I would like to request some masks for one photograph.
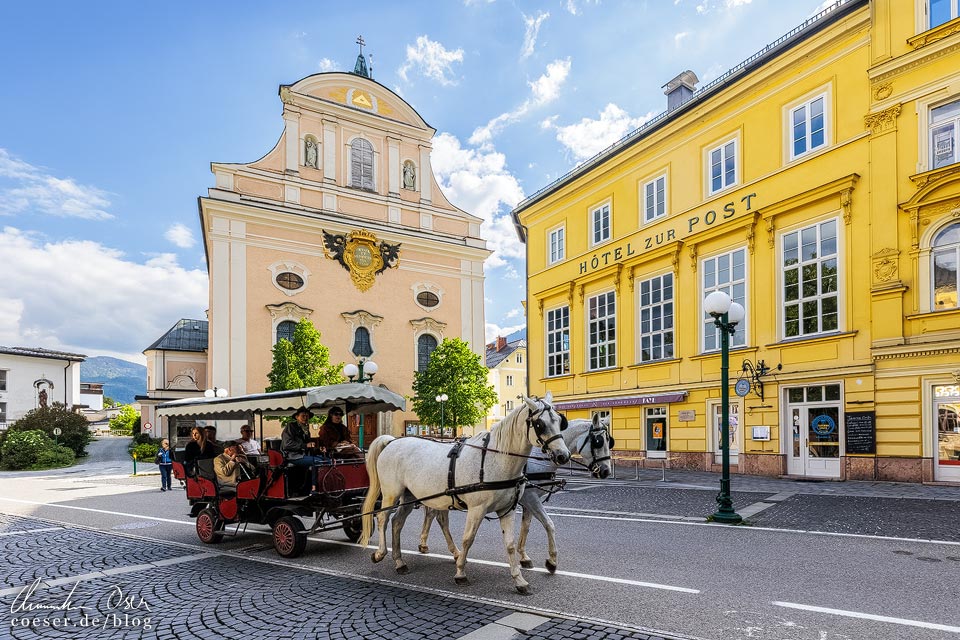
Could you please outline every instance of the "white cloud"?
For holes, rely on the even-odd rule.
[[[821,4],[812,11],[809,17],[813,17],[829,8],[834,6],[838,0],[824,0]]]
[[[321,72],[339,71],[339,64],[335,61],[325,57],[318,61],[318,67]]]
[[[566,126],[557,126],[557,140],[569,150],[578,161],[586,160],[616,142],[628,133],[637,128],[652,117],[652,113],[639,117],[631,117],[625,110],[610,102],[600,114],[598,119],[583,118],[580,122]]]
[[[416,38],[416,46],[407,45],[406,52],[407,57],[405,63],[398,71],[404,82],[408,80],[407,72],[413,69],[418,70],[421,74],[438,82],[443,85],[452,85],[457,83],[453,77],[453,63],[463,63],[463,49],[448,50],[441,43],[430,40],[428,36],[423,35]]]
[[[525,314],[523,308],[513,308],[505,314],[504,319],[511,319],[521,317]]]
[[[485,323],[485,341],[488,343],[494,342],[497,337],[506,337],[525,328],[526,324],[522,324],[510,326],[501,326],[491,323]]]
[[[526,26],[526,30],[520,56],[521,59],[527,58],[533,53],[540,28],[543,22],[550,16],[550,12],[540,12],[534,17],[529,17],[523,14],[523,18]]]
[[[173,254],[162,254],[140,262],[131,261],[120,251],[92,241],[71,240],[47,242],[37,233],[6,226],[0,233],[0,255],[4,256],[5,277],[0,284],[0,336],[3,344],[60,349],[93,355],[101,353],[119,354],[141,361],[139,353],[182,317],[202,318],[208,303],[206,274],[203,270],[182,268]]]
[[[45,170],[13,157],[4,149],[0,148],[0,215],[13,215],[21,213],[38,213],[61,217],[71,217],[95,220],[106,220],[115,217],[105,210],[111,204],[105,191],[89,186],[79,184],[71,178],[59,178],[49,174]]]
[[[675,45],[678,49],[681,47],[682,40],[688,36],[690,32],[679,32],[674,35]]]
[[[560,89],[568,77],[571,66],[571,58],[556,60],[547,65],[546,72],[536,80],[528,83],[531,89],[531,97],[526,100],[518,107],[512,111],[498,115],[483,126],[475,129],[469,140],[470,144],[481,145],[490,143],[492,139],[504,126],[521,118],[534,108],[550,103],[559,97]]]
[[[180,223],[175,223],[165,232],[164,237],[173,244],[181,248],[189,248],[194,246],[196,242],[191,229]]]
[[[488,146],[481,149],[462,148],[459,139],[448,133],[441,133],[434,138],[431,163],[444,193],[452,203],[466,211],[483,219],[482,234],[493,253],[486,263],[491,268],[505,266],[510,258],[524,259],[525,255],[524,247],[519,241],[508,212],[523,198],[523,192],[516,177],[507,170],[505,156]]]
[[[718,10],[730,10],[742,6],[750,4],[753,0],[703,0],[695,6],[698,14],[706,14]]]
[[[565,7],[568,12],[573,15],[577,15],[581,12],[577,4],[577,0],[566,0]],[[601,0],[584,0],[584,4],[599,4]]]

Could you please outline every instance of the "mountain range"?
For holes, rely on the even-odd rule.
[[[80,374],[81,382],[90,382],[103,383],[104,395],[119,403],[128,404],[133,403],[135,395],[146,395],[146,366],[116,358],[105,356],[94,356],[87,359],[81,363]]]

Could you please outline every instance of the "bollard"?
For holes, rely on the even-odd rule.
[[[137,474],[137,456],[135,452],[132,457],[133,457],[133,475],[136,476]]]

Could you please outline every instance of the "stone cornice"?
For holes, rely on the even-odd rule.
[[[904,73],[911,71],[931,62],[960,50],[960,41],[949,41],[942,39],[935,41],[930,41],[930,48],[917,49],[894,59],[876,66],[867,71],[871,83],[884,83]]]
[[[932,43],[939,41],[952,35],[960,32],[960,18],[956,18],[945,23],[911,38],[907,40],[908,44],[915,49],[919,49]]]

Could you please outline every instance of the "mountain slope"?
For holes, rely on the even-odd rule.
[[[133,402],[136,395],[146,395],[146,366],[107,356],[96,356],[87,359],[81,363],[81,382],[95,382],[104,384],[104,395],[109,397],[118,402],[128,404]]]

